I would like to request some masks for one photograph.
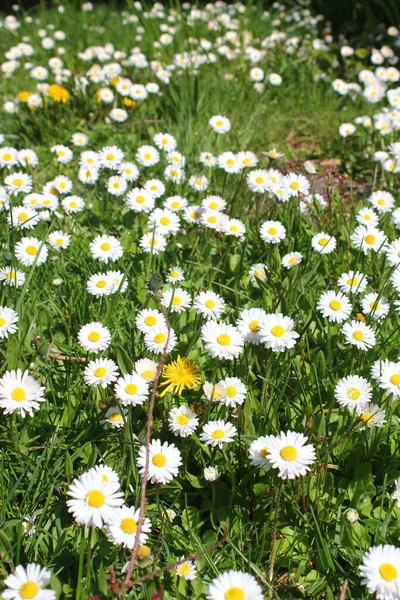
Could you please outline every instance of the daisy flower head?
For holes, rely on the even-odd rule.
[[[386,246],[384,250],[387,258],[391,266],[396,266],[396,267],[400,265],[400,239],[396,239],[391,243]]]
[[[160,387],[167,386],[159,397],[163,397],[166,393],[171,392],[171,393],[181,395],[184,389],[194,389],[200,382],[200,371],[197,366],[186,357],[180,357],[179,354],[176,360],[164,366],[162,373],[165,380],[160,384]]]
[[[188,223],[198,223],[200,222],[203,209],[200,205],[189,205],[184,211],[184,215],[183,213],[184,220]]]
[[[242,151],[237,154],[237,159],[242,169],[254,167],[256,166],[258,162],[258,158],[257,157],[253,152],[249,151]]]
[[[166,321],[164,315],[159,311],[155,309],[142,309],[136,317],[135,322],[136,326],[142,333],[151,332],[154,327],[161,325],[166,327]]]
[[[18,313],[12,309],[7,307],[0,306],[0,338],[7,338],[11,334],[15,333],[18,328],[17,323],[19,319]]]
[[[219,382],[224,388],[225,392],[223,396],[220,401],[221,404],[232,407],[235,407],[243,404],[247,394],[247,390],[245,385],[239,378],[235,377],[228,377]]]
[[[206,227],[213,230],[218,231],[222,231],[224,224],[229,218],[226,214],[220,211],[204,210],[201,214],[200,218],[200,222]]]
[[[349,271],[349,272],[341,274],[338,280],[338,286],[342,292],[347,293],[360,293],[364,292],[368,284],[368,279],[365,275],[358,271]]]
[[[178,212],[187,208],[188,204],[188,203],[187,199],[182,197],[183,196],[175,195],[167,198],[165,200],[163,204],[164,208],[168,209],[171,211]]]
[[[282,186],[288,190],[291,196],[296,196],[300,193],[304,195],[308,195],[310,188],[310,184],[307,178],[300,174],[290,173],[284,177],[282,181]]]
[[[16,269],[10,266],[0,268],[0,280],[5,284],[3,285],[8,285],[12,286],[19,287],[23,286],[26,277],[24,272],[18,269]]]
[[[144,188],[150,192],[153,196],[156,199],[162,196],[165,192],[165,186],[163,182],[161,180],[157,179],[151,179],[145,182]]]
[[[208,187],[208,178],[204,175],[198,174],[194,174],[196,175],[193,175],[189,178],[188,183],[189,187],[195,191],[205,191]]]
[[[173,329],[168,327],[164,325],[160,325],[153,328],[152,330],[145,333],[144,342],[145,345],[148,350],[156,354],[160,354],[164,352],[165,348],[167,353],[171,352],[175,346],[177,342],[177,338],[176,334]]]
[[[271,464],[268,459],[270,439],[270,436],[261,436],[250,444],[248,451],[251,465],[259,467],[263,467],[268,472],[271,468]]]
[[[35,563],[30,563],[25,567],[18,565],[12,573],[6,577],[3,583],[5,588],[1,596],[6,600],[21,600],[29,598],[33,600],[56,600],[56,592],[49,589],[43,589],[50,583],[51,573],[47,568],[44,568]]]
[[[363,561],[359,568],[362,580],[362,584],[366,586],[368,590],[371,594],[375,594],[378,600],[395,600],[399,597],[400,581],[400,549],[392,545],[380,545],[370,548],[363,557]]]
[[[260,334],[260,325],[267,314],[263,309],[255,308],[246,309],[241,312],[239,320],[237,322],[237,328],[243,336],[245,342],[249,342],[256,345],[259,345],[261,341]]]
[[[72,482],[67,493],[71,499],[67,500],[67,508],[77,522],[88,527],[98,528],[102,528],[104,523],[108,523],[112,518],[115,510],[124,504],[123,494],[120,490],[120,486],[119,481],[105,480],[101,474],[91,470],[84,473]]]
[[[395,200],[392,194],[388,192],[379,190],[374,192],[369,196],[368,201],[375,207],[379,214],[383,214],[392,211],[395,205]]]
[[[57,230],[49,234],[48,238],[48,242],[53,249],[57,251],[63,250],[69,247],[71,239],[70,235],[61,230]]]
[[[236,174],[240,172],[242,168],[235,154],[229,151],[227,151],[218,156],[217,161],[218,166],[222,169],[227,173],[231,173]]]
[[[128,182],[137,180],[139,176],[139,170],[137,166],[133,163],[131,162],[122,162],[119,168],[119,174]]]
[[[214,211],[218,211],[223,212],[225,209],[227,204],[225,199],[220,196],[216,195],[208,195],[202,201],[201,205],[204,210]]]
[[[387,316],[390,310],[390,306],[386,299],[382,296],[377,293],[368,293],[362,300],[362,310],[365,315],[370,315],[375,320],[377,320]]]
[[[269,270],[267,266],[261,263],[257,263],[250,266],[249,273],[250,280],[253,285],[256,285],[258,280],[264,281],[264,283],[267,279],[267,274]]]
[[[164,235],[156,231],[150,232],[143,235],[139,242],[140,246],[144,252],[151,253],[155,255],[165,250],[167,245],[167,241]]]
[[[338,131],[340,136],[344,138],[346,138],[354,134],[356,130],[356,128],[354,124],[350,123],[343,123],[339,126]]]
[[[216,320],[220,318],[226,306],[225,302],[221,296],[212,291],[207,291],[205,292],[200,292],[195,298],[193,304],[195,310],[197,314],[201,314],[208,319],[214,319]]]
[[[180,267],[176,266],[175,267],[171,267],[169,271],[167,276],[167,280],[169,283],[173,283],[181,281],[183,281],[185,277],[183,271]]]
[[[91,242],[90,247],[90,251],[94,258],[106,263],[109,261],[115,261],[122,257],[123,253],[123,249],[119,241],[113,236],[103,235],[99,235]]]
[[[246,177],[246,181],[247,185],[251,191],[261,193],[265,193],[270,189],[271,181],[267,170],[257,169],[248,173]]]
[[[267,457],[272,467],[279,469],[278,476],[283,479],[289,478],[290,479],[305,475],[310,469],[309,465],[315,461],[316,456],[313,444],[307,444],[308,438],[302,434],[291,431],[286,433],[282,432],[276,436],[270,436]]]
[[[171,135],[167,133],[158,133],[153,136],[153,141],[158,149],[166,151],[172,151],[176,149],[177,143],[175,138]]]
[[[175,569],[176,575],[190,581],[195,579],[197,575],[197,570],[194,562],[190,561],[185,561],[178,565],[177,565]],[[186,557],[182,556],[181,560]]]
[[[358,376],[352,376],[354,375],[341,378],[335,386],[334,395],[339,404],[353,410],[356,408],[362,407],[368,403],[372,396],[372,388],[369,382],[365,378]]]
[[[16,195],[22,192],[23,193],[28,194],[32,189],[32,177],[22,172],[15,172],[5,177],[4,182],[5,187],[8,193],[12,195]]]
[[[115,406],[108,409],[103,420],[99,423],[103,425],[107,423],[110,424],[113,429],[120,429],[124,427],[125,423],[124,416],[127,417],[127,413],[118,407]]]
[[[220,420],[210,421],[204,425],[202,434],[200,434],[199,439],[207,446],[209,445],[213,447],[218,446],[221,450],[224,443],[229,443],[234,441],[234,438],[237,434],[237,430],[231,423]]]
[[[320,254],[328,254],[332,253],[335,249],[337,244],[336,238],[327,233],[321,232],[321,233],[314,235],[311,241],[312,247],[314,250]]]
[[[81,197],[74,195],[65,197],[61,202],[61,205],[67,214],[75,214],[82,211],[85,207],[85,202]]]
[[[109,540],[116,545],[121,545],[125,548],[133,549],[136,540],[137,534],[139,515],[140,510],[133,507],[123,506],[115,509],[110,519],[106,525],[106,533]],[[142,522],[140,537],[140,545],[144,545],[147,540],[151,529],[151,520],[145,517]]]
[[[296,343],[297,338],[299,338],[299,334],[293,330],[294,326],[294,322],[291,318],[280,313],[275,314],[267,314],[263,319],[259,327],[259,331],[261,343],[263,343],[265,347],[270,349],[275,352],[282,352],[293,347]]]
[[[86,367],[83,375],[85,383],[90,386],[96,386],[100,385],[104,389],[117,379],[118,375],[118,368],[116,364],[113,360],[109,359],[98,358],[93,361],[90,361]]]
[[[148,225],[150,230],[155,229],[156,232],[162,235],[172,235],[176,234],[179,229],[180,225],[180,220],[178,215],[174,212],[167,209],[156,208],[150,215]]]
[[[361,225],[370,226],[376,227],[379,222],[379,217],[377,213],[373,209],[369,208],[362,208],[357,214],[356,218],[357,222],[361,224]]]
[[[216,358],[230,360],[237,358],[243,349],[244,339],[239,330],[234,326],[213,320],[210,320],[203,325],[201,331],[201,336],[206,350],[212,358]]]
[[[392,394],[394,398],[400,397],[400,362],[391,362],[387,361],[386,363],[382,364],[379,372],[376,378],[379,382],[379,387],[382,389],[387,391],[387,393]]]
[[[123,161],[124,157],[124,152],[116,146],[114,145],[112,146],[106,146],[101,149],[97,154],[98,159],[102,168],[118,169]]]
[[[161,299],[161,305],[163,306],[173,313],[174,312],[180,313],[191,306],[191,298],[187,291],[182,288],[178,287],[174,287],[163,292]]]
[[[8,216],[8,222],[10,226],[20,229],[32,229],[36,226],[40,219],[39,215],[36,211],[29,207],[25,206],[18,206],[12,208],[11,212]]]
[[[83,133],[77,132],[72,135],[71,138],[72,143],[76,146],[81,146],[79,147],[86,146],[88,143],[89,139],[87,135]]]
[[[301,253],[297,252],[291,252],[283,256],[281,263],[285,268],[290,269],[299,264],[302,260],[303,256]]]
[[[211,401],[215,402],[219,402],[223,400],[226,394],[226,390],[224,386],[220,383],[213,383],[205,381],[203,388],[203,392],[206,398]]]
[[[275,244],[279,243],[286,238],[286,230],[282,223],[278,221],[266,221],[261,225],[260,230],[260,236],[262,240],[266,243],[270,243]]]
[[[147,399],[149,392],[149,382],[136,372],[124,375],[118,378],[115,385],[115,395],[125,407],[131,405],[133,406],[142,405]]]
[[[381,231],[374,227],[367,227],[360,225],[355,228],[354,233],[350,237],[353,243],[353,246],[357,249],[361,249],[366,255],[370,249],[375,252],[378,252],[382,250],[385,244],[387,239],[385,234]]]
[[[357,416],[361,423],[364,425],[358,429],[363,430],[368,428],[373,427],[383,428],[386,422],[384,410],[380,409],[376,404],[370,403],[363,406],[357,408]]]
[[[17,412],[24,418],[27,412],[31,417],[34,411],[41,407],[39,403],[45,401],[44,394],[45,388],[40,386],[38,382],[26,371],[22,372],[21,368],[16,371],[6,371],[0,380],[0,408],[4,409],[4,414],[10,414]]]
[[[134,373],[138,374],[148,383],[152,382],[155,379],[158,367],[158,363],[148,358],[144,358],[139,360],[135,362],[134,367]]]
[[[222,230],[226,235],[241,238],[246,234],[246,229],[245,225],[241,220],[233,218],[229,218],[223,222],[222,226]]]
[[[317,304],[317,308],[325,318],[328,318],[330,322],[340,323],[348,318],[352,310],[352,306],[347,297],[341,292],[337,292],[330,290],[323,293],[320,297]]]
[[[103,326],[100,322],[92,322],[81,327],[78,333],[78,343],[88,352],[98,353],[108,348],[111,343],[111,334],[108,328]]]
[[[211,152],[206,151],[201,153],[200,152],[199,161],[203,166],[207,166],[212,167],[216,165],[216,159]]]
[[[209,125],[215,133],[220,134],[225,134],[229,132],[231,128],[231,124],[230,120],[226,117],[221,115],[215,115],[209,119]]]
[[[53,180],[52,185],[60,194],[67,194],[72,191],[73,185],[73,184],[71,180],[67,177],[63,175],[59,175]]]
[[[199,423],[198,416],[187,406],[183,405],[177,408],[173,408],[170,412],[168,418],[168,428],[175,436],[186,437],[190,436],[196,429]]]
[[[282,82],[282,78],[279,74],[275,73],[272,73],[268,76],[268,80],[270,84],[276,86],[280,86]]]
[[[73,151],[66,146],[61,144],[51,146],[50,151],[55,154],[56,154],[57,160],[60,164],[66,164],[70,163],[73,159]]]
[[[87,291],[91,294],[98,297],[105,295],[110,295],[113,291],[114,285],[112,280],[110,276],[106,273],[99,273],[91,276],[87,282]]]
[[[228,570],[212,580],[207,590],[206,595],[207,600],[263,600],[264,596],[263,591],[253,575],[233,570]]]
[[[136,153],[136,159],[139,164],[144,167],[148,167],[156,165],[160,159],[160,155],[157,149],[152,146],[144,145],[139,147]]]
[[[149,213],[154,207],[155,203],[155,199],[151,192],[143,188],[134,188],[126,195],[125,202],[129,208],[139,213],[142,212]]]
[[[34,515],[33,516],[29,516],[25,517],[22,523],[22,527],[24,534],[26,537],[30,537],[34,534],[36,530],[36,526],[35,522],[38,516]]]
[[[163,443],[157,439],[150,441],[150,447],[148,471],[147,479],[152,483],[159,483],[166,484],[173,480],[178,474],[179,468],[182,464],[181,454],[177,447],[173,444]],[[138,455],[137,464],[141,476],[144,477],[146,470],[146,446],[142,446],[139,451]]]
[[[32,266],[33,264],[40,265],[46,261],[48,254],[47,246],[39,239],[32,237],[24,237],[15,245],[15,254],[18,260],[25,266]]]
[[[361,321],[352,320],[350,323],[345,323],[341,331],[344,335],[347,344],[355,345],[357,348],[365,351],[374,346],[376,341],[374,330],[372,328]]]
[[[122,175],[116,175],[109,178],[107,182],[107,190],[111,195],[116,196],[122,196],[125,192],[128,186],[127,181]]]

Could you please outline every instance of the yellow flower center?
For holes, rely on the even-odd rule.
[[[230,166],[234,164],[234,160],[231,158],[230,157],[227,161],[227,165],[228,165]]]
[[[131,534],[135,533],[137,529],[137,525],[136,521],[132,518],[126,518],[121,521],[121,528],[124,533]]]
[[[171,270],[170,276],[173,278],[177,278],[179,276],[179,272],[177,270],[173,270],[172,272]]]
[[[118,412],[116,412],[109,415],[109,420],[112,422],[118,422],[122,420],[122,417],[120,413]]]
[[[155,375],[156,374],[152,371],[150,370],[146,370],[140,375],[145,379],[152,379]]]
[[[260,322],[257,320],[252,320],[249,324],[249,329],[253,332],[258,332],[259,328],[259,326]]]
[[[376,242],[376,237],[372,234],[367,234],[364,239],[367,244],[370,245],[374,245]]]
[[[102,491],[98,490],[92,490],[88,492],[86,496],[86,500],[88,505],[94,508],[100,508],[105,502],[105,497]]]
[[[252,165],[251,164],[251,159],[249,158],[245,158],[242,160],[242,164],[246,166]]]
[[[18,387],[14,389],[11,394],[12,399],[18,402],[21,402],[26,399],[27,394],[24,388]]]
[[[151,327],[155,325],[157,322],[157,321],[156,317],[152,315],[149,315],[145,317],[144,322],[146,325]]]
[[[97,331],[93,331],[89,333],[88,338],[91,342],[97,342],[99,341],[101,336],[100,335]]]
[[[189,574],[190,570],[189,564],[185,563],[180,566],[179,572],[181,575],[185,575]]]
[[[212,437],[215,439],[219,439],[223,438],[225,434],[223,430],[221,429],[217,429],[212,432]]]
[[[298,259],[295,257],[291,257],[288,262],[289,264],[293,264],[297,262]]]
[[[189,418],[188,416],[184,414],[180,414],[177,419],[178,423],[178,424],[182,426],[187,424],[189,420]]]
[[[142,195],[140,195],[136,197],[136,202],[140,204],[144,204],[145,200],[145,197]]]
[[[167,459],[164,454],[158,453],[153,456],[152,461],[153,465],[154,465],[157,467],[163,467],[166,465],[167,461]]]
[[[217,336],[217,341],[220,345],[225,346],[226,346],[230,345],[231,341],[231,339],[229,335],[223,333]]]
[[[106,159],[111,161],[115,159],[115,158],[114,154],[110,153],[109,152],[106,156]]]
[[[213,299],[209,299],[205,301],[205,306],[210,309],[211,309],[215,308],[216,304],[214,300]]]
[[[264,183],[264,178],[260,176],[259,176],[255,178],[256,183],[260,184]]]
[[[231,587],[224,593],[225,600],[244,600],[245,598],[245,594],[243,590],[243,589],[236,587]]]
[[[217,221],[217,217],[215,216],[209,216],[211,217],[207,217],[209,218],[207,219],[209,223],[216,223]]]
[[[107,369],[104,367],[98,367],[94,372],[94,374],[95,376],[100,378],[105,376],[107,373]]]
[[[100,280],[96,283],[96,287],[100,288],[104,288],[108,285],[107,284],[106,280]]]
[[[353,339],[354,339],[358,341],[362,341],[364,339],[364,335],[362,331],[359,330],[352,333],[354,334],[352,335]]]
[[[106,242],[105,242],[100,246],[101,250],[105,251],[109,251],[111,248],[111,247],[110,243]]]
[[[62,245],[64,242],[64,238],[57,238],[55,241],[56,245]]]
[[[4,326],[6,323],[6,319],[4,317],[0,317],[0,327]]]
[[[379,572],[381,576],[384,580],[389,582],[392,581],[397,578],[398,574],[398,572],[395,566],[389,563],[383,563],[379,568]]]
[[[400,385],[400,374],[396,373],[397,374],[393,374],[390,378],[390,382],[395,385]]]
[[[172,208],[176,209],[180,207],[180,202],[176,201],[175,201],[171,203]]]
[[[69,204],[69,207],[72,208],[77,208],[77,202],[73,201],[72,200]]]
[[[138,390],[138,386],[137,385],[133,383],[130,383],[125,386],[125,392],[130,395],[132,395],[136,394]]]
[[[27,213],[25,212],[23,212],[18,215],[18,220],[22,222],[26,221],[29,218]]]
[[[165,334],[163,333],[159,333],[155,335],[154,340],[157,344],[160,344],[166,341],[167,338]]]
[[[237,391],[235,387],[233,386],[228,386],[226,389],[226,395],[228,398],[232,398],[236,395]]]
[[[151,153],[145,153],[144,155],[144,159],[146,160],[150,160],[152,157]]]
[[[218,120],[217,122],[216,120],[216,125],[217,127],[221,127],[223,126],[223,122],[222,120]]]
[[[285,333],[285,328],[279,325],[275,325],[277,326],[273,326],[271,330],[272,335],[276,337],[282,337]]]
[[[7,153],[3,154],[3,160],[8,161],[10,161],[12,159],[12,155],[10,153]]]
[[[214,201],[212,202],[210,202],[209,207],[210,209],[214,210],[218,208],[218,203]]]
[[[23,179],[21,178],[17,178],[15,179],[14,179],[12,183],[13,183],[14,186],[21,186],[23,183]]]
[[[375,308],[375,310],[379,310],[381,306],[381,304],[380,303],[376,304],[376,301],[371,301],[369,305],[371,309]]]
[[[361,393],[359,389],[353,387],[348,390],[347,394],[350,400],[356,400],[360,397]]]
[[[360,419],[364,422],[366,422],[370,421],[372,417],[372,413],[368,412],[366,412],[360,415]]]
[[[329,240],[327,239],[329,238],[323,237],[318,241],[318,242],[320,246],[324,246],[323,247],[327,245]]]
[[[336,300],[332,300],[329,304],[330,308],[335,311],[336,311],[340,310],[341,306],[341,305],[340,301]]]
[[[19,593],[22,598],[26,599],[30,599],[35,597],[40,589],[36,582],[32,581],[28,581],[24,583],[23,583],[19,589]]]
[[[172,301],[172,305],[177,306],[178,306],[182,304],[182,298],[178,296],[174,296],[173,300]]]
[[[300,187],[298,182],[296,181],[292,181],[294,182],[291,182],[289,187],[294,190],[297,191],[299,188]]]
[[[115,189],[121,188],[120,187],[121,184],[118,182],[114,182],[114,183],[113,185]]]
[[[357,286],[359,282],[358,279],[354,278],[349,278],[347,281],[348,285],[351,286]]]
[[[152,185],[150,189],[153,191],[157,191],[158,190],[158,186],[156,185]]]
[[[200,215],[198,212],[192,212],[191,214],[191,218],[194,219],[198,219]]]
[[[288,461],[294,461],[298,457],[299,453],[297,449],[293,446],[289,445],[284,447],[280,450],[280,455],[283,460]]]
[[[266,458],[267,454],[269,454],[269,452],[267,448],[265,447],[260,450],[260,455],[262,458]]]
[[[238,227],[237,225],[233,225],[230,227],[230,231],[232,232],[236,232],[238,231]]]
[[[29,255],[33,256],[37,254],[37,248],[34,246],[31,245],[26,247],[26,253]]]
[[[385,204],[385,200],[382,198],[381,198],[377,200],[377,204],[381,206],[384,206]]]

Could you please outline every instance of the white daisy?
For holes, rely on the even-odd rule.
[[[377,320],[387,316],[390,310],[390,306],[386,299],[382,296],[377,293],[368,293],[362,300],[362,310],[365,315],[370,315],[375,320]]]
[[[358,376],[352,375],[343,378],[339,380],[335,387],[334,394],[337,401],[341,406],[345,406],[351,410],[365,406],[370,400],[372,396],[372,388],[369,382],[365,378]]]
[[[187,291],[182,288],[177,287],[169,289],[164,292],[161,297],[161,305],[168,309],[171,313],[180,313],[191,306],[191,298]]]
[[[12,309],[7,307],[0,306],[0,338],[7,338],[11,334],[15,333],[18,329],[17,323],[19,319],[18,313]]]
[[[90,247],[91,252],[94,257],[102,262],[106,263],[110,260],[111,261],[115,261],[122,257],[123,253],[123,249],[119,241],[116,237],[105,235],[99,235],[91,242]]]
[[[186,437],[190,436],[197,428],[199,421],[197,415],[187,406],[183,405],[177,408],[173,408],[168,415],[168,428],[175,436]]]
[[[263,600],[264,596],[262,589],[254,577],[250,574],[232,570],[228,570],[212,580],[207,590],[206,595],[207,600]]]
[[[34,563],[29,563],[25,568],[21,565],[16,566],[14,571],[6,577],[3,583],[6,588],[2,592],[2,597],[6,600],[22,600],[26,599],[39,600],[56,600],[56,592],[49,589],[43,589],[50,583],[51,573],[48,569]]]
[[[270,348],[275,352],[282,352],[293,347],[296,343],[296,339],[300,336],[297,332],[293,331],[294,322],[290,317],[279,314],[268,314],[265,316],[260,324],[259,329],[260,339],[266,348]]]
[[[176,334],[171,327],[168,334],[168,328],[164,325],[157,325],[152,330],[145,333],[144,342],[147,349],[155,354],[159,354],[163,353],[165,349],[168,353],[172,351],[176,344],[177,340]]]
[[[194,298],[193,305],[196,313],[204,316],[209,319],[216,319],[220,318],[226,306],[225,302],[221,296],[212,291],[207,291],[205,292],[201,292]]]
[[[180,452],[174,444],[169,444],[166,442],[162,443],[158,439],[150,441],[148,468],[148,480],[152,483],[159,483],[166,484],[173,480],[172,479],[178,475],[179,468],[182,464],[182,460]],[[146,446],[142,446],[139,451],[138,455],[137,464],[139,468],[141,476],[144,477],[145,473],[146,457]]]
[[[92,322],[81,327],[77,336],[79,344],[87,351],[97,353],[108,348],[111,343],[111,335],[109,329],[98,322]]]
[[[162,326],[166,326],[166,321],[164,315],[159,311],[155,309],[142,309],[136,317],[135,322],[136,326],[142,333],[151,332],[153,328],[160,325]]]
[[[261,436],[250,444],[248,451],[251,465],[259,467],[263,467],[267,471],[271,469],[271,465],[268,459],[270,439],[270,436]]]
[[[16,411],[24,418],[27,412],[31,417],[34,411],[41,407],[39,403],[45,401],[44,394],[45,388],[40,386],[38,382],[26,371],[22,372],[20,369],[5,372],[0,381],[0,408],[3,408],[5,414],[11,414]]]
[[[116,545],[120,544],[125,548],[133,549],[137,535],[138,523],[140,510],[133,507],[124,506],[115,509],[110,519],[106,525],[106,533],[109,540]],[[145,517],[142,521],[140,535],[140,545],[146,544],[151,528],[151,520]]]
[[[314,235],[311,241],[312,246],[314,250],[320,254],[328,254],[334,251],[336,247],[337,242],[335,237],[323,232]]]
[[[115,395],[125,407],[130,405],[134,406],[143,404],[147,399],[149,392],[149,386],[147,381],[140,375],[136,372],[124,375],[117,379],[115,386]]]
[[[272,467],[279,469],[279,477],[283,479],[289,478],[290,479],[305,475],[310,469],[309,465],[315,461],[316,456],[314,446],[310,444],[306,445],[308,438],[302,434],[291,431],[286,432],[282,432],[276,436],[270,436],[267,457]]]
[[[362,584],[366,585],[369,592],[376,595],[377,600],[398,600],[400,587],[400,549],[388,544],[370,548],[363,557],[363,561],[359,568],[362,579]]]
[[[191,561],[186,561],[176,566],[175,571],[178,576],[190,581],[195,579],[197,575],[197,570],[195,564]],[[185,557],[182,555],[181,560]]]
[[[368,284],[368,278],[363,274],[358,271],[351,271],[341,274],[338,280],[338,286],[342,292],[347,293],[360,293],[364,292]]]
[[[237,434],[237,430],[231,423],[220,420],[215,421],[210,421],[204,425],[202,434],[200,434],[199,439],[206,445],[217,446],[221,449],[224,443],[229,443],[234,441],[234,438]]]
[[[240,318],[237,322],[237,326],[241,334],[243,335],[245,342],[249,342],[256,345],[259,345],[261,341],[260,334],[260,325],[267,314],[263,309],[256,308],[252,308],[247,310],[243,310],[240,314]]]
[[[42,264],[46,261],[48,254],[47,246],[39,239],[32,237],[24,237],[15,245],[15,254],[17,259],[25,266],[31,266],[34,264],[37,266]]]
[[[219,382],[225,389],[225,393],[223,397],[220,401],[221,404],[232,407],[235,407],[243,404],[247,394],[246,386],[239,378],[235,377],[228,377]]]
[[[266,221],[261,225],[260,230],[260,237],[265,243],[269,243],[276,244],[280,242],[286,238],[286,230],[284,226],[278,221]]]
[[[86,367],[83,375],[85,383],[90,386],[95,386],[99,385],[104,388],[105,388],[118,378],[118,368],[116,364],[113,360],[109,359],[98,358],[93,361],[90,361]]]
[[[362,350],[367,350],[375,345],[376,340],[375,338],[375,334],[372,328],[368,326],[364,323],[360,321],[353,320],[349,323],[345,323],[341,331],[345,335],[346,343],[353,345]]]
[[[242,335],[237,328],[231,325],[210,320],[202,326],[201,335],[205,348],[212,358],[231,360],[238,357],[243,348],[244,340]]]
[[[357,408],[357,414],[358,418],[364,425],[358,429],[364,430],[370,427],[374,427],[383,428],[386,422],[385,416],[385,412],[376,405],[372,403],[370,403],[363,406]]]
[[[330,322],[340,323],[348,318],[352,310],[352,306],[347,297],[341,292],[336,292],[332,290],[323,293],[320,297],[317,304],[317,310],[319,310],[325,318],[328,318]]]

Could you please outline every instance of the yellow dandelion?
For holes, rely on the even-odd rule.
[[[187,358],[178,356],[176,360],[165,366],[162,373],[165,380],[160,386],[167,386],[160,397],[163,397],[166,393],[171,392],[181,394],[184,389],[192,389],[200,383],[200,370]]]
[[[33,92],[24,90],[18,93],[17,98],[20,102],[26,103],[31,95],[33,94]]]
[[[49,97],[53,99],[54,101],[59,102],[66,103],[69,98],[69,92],[63,87],[57,84],[52,84],[48,89],[48,93]]]

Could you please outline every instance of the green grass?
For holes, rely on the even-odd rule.
[[[400,510],[393,501],[394,481],[399,475],[399,403],[374,384],[373,402],[385,408],[386,427],[363,430],[354,415],[336,403],[333,393],[339,378],[358,374],[372,382],[369,370],[376,359],[397,360],[399,319],[393,304],[399,296],[388,280],[392,270],[383,253],[363,255],[349,243],[356,224],[355,217],[373,186],[374,162],[364,156],[397,139],[395,133],[383,139],[376,131],[359,128],[355,136],[344,140],[338,136],[338,125],[375,112],[376,106],[334,93],[329,82],[336,77],[355,82],[359,68],[369,68],[367,57],[335,65],[339,47],[334,43],[328,52],[314,51],[303,27],[290,22],[287,36],[302,36],[299,53],[289,54],[280,47],[269,50],[258,67],[283,75],[281,87],[268,85],[260,95],[247,77],[251,66],[242,53],[232,62],[219,55],[217,63],[200,66],[198,75],[173,73],[170,83],[131,110],[125,124],[105,122],[112,106],[96,102],[95,91],[104,84],[91,83],[85,96],[74,90],[72,79],[63,84],[72,93],[66,105],[48,101],[33,112],[23,104],[16,116],[1,112],[0,131],[6,135],[3,145],[35,149],[41,162],[32,172],[35,191],[61,173],[74,181],[73,193],[84,197],[86,209],[73,218],[61,209],[27,233],[43,241],[51,231],[62,229],[72,235],[71,247],[58,254],[51,251],[45,264],[25,268],[16,262],[14,247],[25,234],[8,226],[7,211],[0,212],[0,267],[11,263],[27,273],[24,287],[0,286],[0,305],[14,308],[19,314],[18,332],[0,341],[0,376],[11,369],[27,369],[46,389],[46,400],[32,418],[0,413],[0,575],[5,577],[16,565],[37,562],[53,571],[52,586],[59,598],[115,597],[109,586],[111,565],[119,578],[131,552],[109,542],[101,529],[92,532],[75,523],[65,504],[72,480],[95,465],[104,463],[118,471],[126,504],[139,507],[141,479],[136,466],[137,453],[145,435],[147,404],[129,408],[125,427],[119,430],[99,424],[108,408],[117,402],[111,385],[105,389],[86,386],[83,381],[84,361],[59,359],[59,355],[92,360],[76,342],[81,325],[100,320],[113,334],[111,347],[102,354],[116,362],[122,374],[130,372],[135,361],[149,355],[134,319],[142,307],[161,308],[156,296],[149,294],[146,285],[151,275],[160,272],[165,282],[169,268],[179,265],[185,272],[183,286],[193,298],[201,291],[212,289],[227,301],[223,321],[234,324],[243,309],[257,307],[293,317],[300,338],[293,349],[280,354],[249,344],[235,361],[219,361],[206,354],[200,335],[201,320],[192,309],[168,316],[179,341],[167,363],[178,355],[187,356],[200,368],[202,381],[216,382],[231,375],[242,379],[247,389],[246,401],[235,412],[217,403],[204,402],[202,386],[178,396],[156,397],[152,436],[178,445],[185,464],[169,485],[147,485],[147,514],[153,525],[148,542],[153,558],[140,564],[134,576],[140,576],[180,558],[204,550],[222,536],[222,522],[230,526],[227,542],[196,560],[198,576],[192,583],[177,577],[173,569],[128,591],[124,597],[148,600],[163,584],[165,598],[204,598],[208,583],[226,569],[250,572],[270,598],[337,599],[340,586],[348,579],[347,599],[369,599],[357,570],[369,546],[398,542]],[[128,210],[122,199],[111,196],[105,189],[109,171],[103,171],[95,186],[83,185],[77,178],[80,149],[71,145],[71,135],[78,131],[89,134],[88,150],[115,143],[134,162],[137,147],[150,143],[159,130],[173,135],[186,161],[186,179],[180,186],[167,182],[164,198],[178,193],[196,205],[208,194],[221,194],[228,202],[227,212],[245,223],[247,236],[242,240],[184,223],[160,255],[145,254],[138,244],[148,220]],[[106,4],[87,14],[67,3],[64,14],[38,8],[31,13],[40,23],[23,23],[16,33],[1,29],[0,55],[29,35],[35,55],[21,60],[44,66],[55,51],[41,49],[37,28],[51,25],[66,32],[64,63],[76,75],[83,75],[95,61],[85,63],[76,56],[87,47],[111,43],[124,52],[137,45],[150,61],[157,57],[170,64],[175,53],[189,50],[188,36],[215,41],[220,32],[208,32],[203,21],[190,28],[177,3],[179,29],[172,45],[154,50],[163,20],[139,18],[145,32],[142,40],[135,41],[136,24],[123,25],[120,10]],[[270,160],[262,153],[275,147],[286,156],[272,165],[280,170],[301,172],[304,160],[314,159],[320,181],[324,178],[323,160],[341,159],[342,188],[325,186],[328,208],[303,215],[295,198],[284,204],[250,191],[239,175],[227,175],[220,169],[202,167],[197,161],[200,152],[253,150],[260,159],[259,168],[269,168]],[[345,344],[340,325],[329,323],[315,308],[321,293],[336,288],[339,275],[350,269],[363,271],[369,278],[368,292],[377,291],[392,305],[389,315],[379,322],[366,317],[376,332],[377,344],[366,353]],[[256,438],[289,430],[306,433],[318,454],[308,476],[282,483],[275,472],[250,466],[247,446]],[[188,439],[175,438],[168,429],[168,414],[172,407],[195,402],[206,404],[197,432]],[[113,268],[121,270],[129,281],[127,292],[96,299],[85,290],[90,275]],[[240,435],[222,451],[205,446],[198,438],[205,423],[219,418],[234,423]],[[125,251],[119,262],[103,265],[88,251],[91,240],[101,232],[117,236]],[[238,15],[239,32],[251,31],[255,39],[267,37],[274,28],[270,20],[262,20],[260,6],[249,4],[243,15]],[[36,83],[22,67],[11,77],[0,80],[0,104],[14,99],[21,90],[34,91]],[[279,245],[266,245],[258,231],[267,218],[283,222],[288,235]],[[337,250],[326,257],[311,250],[311,236],[322,231],[337,237]],[[228,135],[216,135],[207,123],[215,113],[228,116],[233,125]],[[74,149],[74,160],[65,166],[58,163],[49,147],[64,143]],[[269,266],[268,281],[253,285],[248,276],[250,265],[260,262]],[[137,82],[156,81],[151,69],[124,68],[123,75]],[[164,179],[165,158],[153,168],[140,168],[139,186],[151,177]],[[210,183],[207,192],[194,192],[187,184],[189,175],[205,173]],[[303,263],[289,271],[280,264],[283,256],[293,250],[303,253]],[[395,175],[378,172],[374,188],[396,191]],[[382,217],[379,225],[391,241],[398,236],[389,214]],[[203,468],[218,465],[222,475],[214,484],[203,479]],[[36,516],[34,536],[24,535],[21,522],[26,517]],[[352,525],[345,517],[349,508],[357,509],[360,518]],[[361,311],[359,296],[352,296],[352,318]],[[360,182],[368,192],[353,193],[353,182]],[[165,511],[171,508],[178,514],[171,523]],[[315,74],[326,72],[327,81],[314,81]],[[310,26],[311,39],[323,35]],[[21,196],[13,196],[12,205],[20,204]],[[124,10],[137,13],[129,2]],[[3,169],[0,184],[9,172]],[[91,27],[105,27],[102,34]]]

